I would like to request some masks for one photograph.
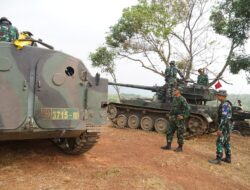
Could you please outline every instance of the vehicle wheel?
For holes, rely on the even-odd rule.
[[[196,135],[200,134],[204,134],[206,132],[206,128],[207,128],[205,124],[205,123],[202,118],[194,116],[191,116],[188,121],[187,126],[187,131],[188,131]]]
[[[142,118],[140,124],[141,124],[141,128],[146,131],[150,131],[153,130],[153,121],[151,117],[147,116],[146,116]]]
[[[117,119],[116,123],[117,121],[117,126],[121,128],[122,128],[126,127],[127,123],[127,117],[123,114],[119,114],[121,115],[118,115]]]
[[[169,125],[169,123],[166,119],[162,118],[159,118],[155,120],[154,126],[155,130],[159,133],[164,133],[162,134],[166,133],[167,129]]]
[[[64,153],[72,155],[78,155],[83,153],[87,151],[93,147],[99,137],[99,134],[95,132],[85,132],[83,133],[79,137],[71,138],[60,138],[52,139],[52,140],[58,148],[60,148]]]
[[[240,131],[238,130],[232,130],[232,133],[238,135],[242,135]]]
[[[108,116],[110,119],[114,119],[117,115],[118,112],[116,106],[114,105],[109,105],[108,108]]]
[[[128,122],[128,127],[134,129],[140,128],[139,127],[139,117],[136,115],[131,115],[130,117],[129,115]]]

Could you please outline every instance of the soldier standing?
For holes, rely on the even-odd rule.
[[[190,109],[188,104],[186,100],[181,94],[180,88],[176,87],[175,87],[173,92],[173,96],[174,96],[171,110],[169,114],[170,124],[170,125],[168,128],[166,136],[167,141],[167,145],[160,148],[167,150],[169,150],[171,149],[171,145],[175,131],[177,130],[177,135],[178,141],[177,141],[179,146],[174,150],[177,152],[182,152],[183,150],[184,139],[183,137],[185,130],[185,118],[186,120],[189,116],[189,111]]]
[[[18,31],[16,27],[12,26],[12,24],[6,17],[2,17],[0,20],[0,41],[11,42],[14,40],[18,39],[19,33],[18,35]]]
[[[202,68],[198,69],[199,74],[197,79],[197,83],[198,85],[207,86],[208,84],[208,78],[207,74],[204,73],[204,69],[200,69]]]
[[[184,79],[184,77],[180,70],[176,68],[175,63],[175,61],[170,61],[170,67],[166,68],[165,72],[165,76],[166,86],[167,84],[166,89],[166,93],[168,97],[171,97],[171,102],[172,100],[172,98],[173,88],[177,86],[177,73],[179,74],[182,79]]]
[[[219,90],[217,93],[217,99],[222,103],[219,105],[218,112],[218,120],[219,126],[217,134],[216,149],[216,159],[212,160],[209,160],[209,162],[215,164],[220,164],[222,160],[223,161],[229,163],[231,163],[231,154],[230,135],[233,126],[231,121],[232,115],[232,103],[226,100],[227,94],[228,93],[224,90]],[[223,155],[223,148],[225,149],[225,153],[226,157],[222,159]]]

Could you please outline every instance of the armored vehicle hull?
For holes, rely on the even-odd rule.
[[[100,131],[99,127],[105,119],[105,109],[101,107],[102,103],[107,101],[107,79],[98,79],[98,84],[95,78],[91,76],[87,69],[80,60],[61,52],[37,47],[27,46],[18,51],[13,44],[0,42],[0,103],[1,107],[0,112],[0,140],[10,140],[33,139],[43,138],[52,139],[58,147],[60,147],[65,153],[72,154],[80,154],[90,149],[95,143]]]

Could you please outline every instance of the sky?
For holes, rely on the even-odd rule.
[[[1,13],[0,17],[4,16],[11,20],[13,25],[17,27],[19,31],[29,31],[33,33],[35,38],[40,38],[45,42],[55,47],[55,49],[81,59],[93,75],[99,70],[91,67],[91,62],[89,59],[90,52],[94,52],[96,48],[104,44],[106,35],[109,30],[109,27],[115,24],[121,16],[124,8],[137,4],[137,0],[104,0],[106,1],[96,0],[87,1],[81,0],[21,0],[1,0],[0,13]],[[143,85],[161,85],[165,82],[162,77],[158,76],[151,72],[132,62],[127,61],[118,64],[116,70],[118,82]],[[234,75],[227,73],[225,75],[225,79],[229,82],[233,83],[233,85],[227,85],[222,82],[222,88],[228,90],[229,93],[240,94],[250,94],[250,84],[248,85],[245,79],[245,73],[241,72],[240,74]],[[250,53],[250,42],[248,42],[246,46],[247,53]],[[122,90],[124,92],[134,92],[127,88]],[[101,73],[102,77],[112,79],[107,75]]]

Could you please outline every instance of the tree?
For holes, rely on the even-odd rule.
[[[101,72],[107,73],[110,74],[114,82],[116,83],[117,81],[115,73],[115,65],[113,60],[116,55],[114,52],[110,51],[108,51],[106,47],[99,47],[94,53],[90,53],[90,56],[89,56],[92,62],[92,66],[94,67],[101,68]],[[119,87],[115,86],[114,87],[117,93],[119,101],[120,101],[120,96]]]
[[[124,9],[122,16],[118,22],[118,23],[111,27],[108,35],[106,38],[106,43],[109,48],[117,54],[117,58],[126,58],[140,64],[145,68],[157,74],[164,76],[164,74],[158,63],[163,62],[165,66],[168,64],[171,53],[171,46],[169,38],[170,31],[180,22],[182,22],[183,15],[185,15],[185,11],[186,5],[185,1],[179,0],[161,0],[155,1],[139,0],[139,4],[128,8]]]
[[[210,84],[211,85],[215,83],[222,75],[229,65],[232,73],[238,73],[241,69],[248,70],[250,66],[250,61],[249,56],[244,54],[244,46],[246,42],[249,37],[250,21],[250,4],[248,0],[222,0],[213,10],[210,19],[212,21],[212,25],[216,33],[225,36],[229,39],[231,44],[227,58],[223,67],[217,76]]]

